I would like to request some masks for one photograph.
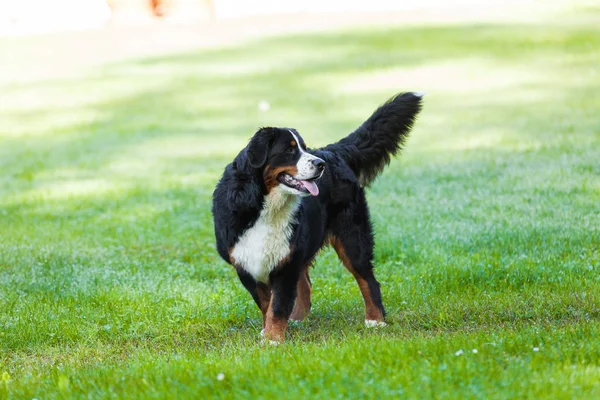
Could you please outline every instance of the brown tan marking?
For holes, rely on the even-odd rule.
[[[228,254],[229,254],[229,258],[231,265],[232,265],[237,268],[235,259],[232,254],[234,249],[234,247],[232,247],[231,249],[230,247]]]
[[[297,144],[295,140],[291,140],[290,143],[291,146],[295,147]]]
[[[330,242],[334,248],[338,256],[344,265],[352,274],[357,282],[365,304],[365,310],[366,320],[372,320],[380,322],[384,321],[383,315],[381,311],[372,300],[371,293],[367,281],[358,274],[347,255],[344,246],[336,236],[330,237]]]
[[[274,296],[271,296],[269,306],[266,315],[265,332],[264,337],[269,340],[280,342],[284,342],[285,333],[288,324],[286,319],[281,317],[275,317],[273,314],[273,300]]]
[[[263,175],[264,182],[268,193],[275,187],[279,185],[277,178],[282,172],[284,172],[292,176],[298,175],[298,171],[296,165],[276,167],[272,167],[268,164],[265,168]]]
[[[297,289],[297,294],[293,310],[291,314],[290,319],[298,321],[303,321],[310,312],[311,302],[311,293],[312,289],[308,273],[308,266],[305,271],[302,272],[298,282]]]
[[[265,329],[266,325],[267,314],[271,300],[271,289],[266,284],[262,283],[257,283],[256,289],[260,303],[260,307],[262,314],[263,320],[262,324],[262,328]]]

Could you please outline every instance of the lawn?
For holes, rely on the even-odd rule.
[[[205,49],[167,57],[115,62],[65,77],[16,84],[2,83],[0,95],[0,398],[278,398],[480,398],[600,398],[600,24],[600,8],[574,8],[562,15],[548,16],[536,23],[505,23],[401,25],[267,38],[218,49]],[[260,125],[295,126],[310,147],[325,145],[349,133],[381,103],[398,90],[427,90],[424,109],[401,158],[396,158],[367,192],[377,237],[376,266],[390,325],[373,331],[364,327],[362,300],[357,286],[330,249],[321,252],[312,271],[314,293],[312,313],[304,323],[291,327],[285,345],[265,348],[260,341],[260,313],[232,271],[216,254],[210,209],[212,190],[223,169]],[[260,112],[258,103],[269,102],[270,111]]]

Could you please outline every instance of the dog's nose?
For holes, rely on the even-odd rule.
[[[314,166],[320,171],[322,171],[325,167],[325,163],[322,159],[318,158],[316,158],[311,161]]]

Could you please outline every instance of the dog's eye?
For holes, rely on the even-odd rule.
[[[290,147],[286,149],[286,152],[289,153],[293,153],[297,150],[296,149],[295,147]]]

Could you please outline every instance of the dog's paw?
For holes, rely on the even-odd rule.
[[[277,346],[283,343],[283,339],[280,340],[267,337],[265,329],[262,329],[260,333],[261,339],[261,345]]]
[[[388,325],[383,321],[371,320],[366,319],[368,320],[365,320],[365,325],[367,328],[384,327]]]
[[[263,337],[261,340],[261,344],[263,345],[274,346],[278,346],[282,344],[283,342],[276,340],[267,339]]]

